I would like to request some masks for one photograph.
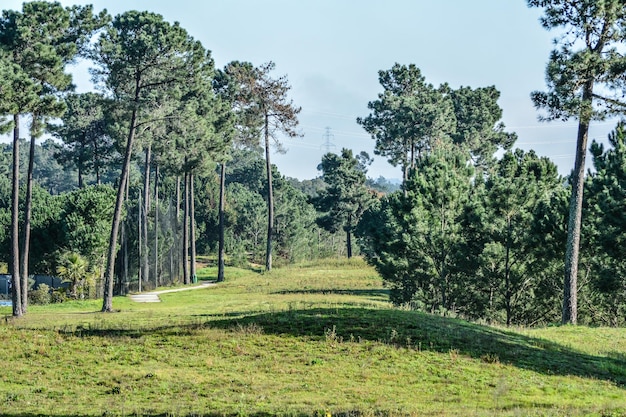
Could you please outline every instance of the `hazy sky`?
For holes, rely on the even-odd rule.
[[[367,103],[376,99],[382,88],[378,82],[378,71],[389,69],[396,63],[416,65],[431,84],[438,85],[447,81],[454,89],[461,86],[480,87],[494,85],[501,93],[500,104],[507,130],[517,132],[519,139],[515,146],[526,150],[533,149],[541,156],[547,156],[557,164],[562,174],[568,174],[573,165],[576,135],[576,121],[540,123],[529,96],[531,91],[544,89],[544,70],[555,34],[545,31],[538,22],[541,10],[527,8],[525,0],[235,0],[149,0],[63,1],[63,5],[92,3],[97,11],[106,8],[113,16],[129,9],[148,10],[161,14],[168,21],[176,21],[213,53],[217,68],[233,60],[250,61],[256,66],[272,60],[276,65],[275,76],[287,75],[292,88],[291,96],[295,104],[303,108],[299,118],[302,138],[282,140],[288,152],[283,155],[273,154],[273,161],[284,175],[305,179],[318,176],[317,166],[326,150],[324,132],[330,127],[332,151],[349,148],[355,152],[366,151],[376,159],[367,175],[371,177],[401,178],[400,168],[389,165],[383,157],[373,155],[374,140],[356,123],[356,117],[368,115]],[[595,123],[589,137],[603,141],[616,124],[612,121]],[[74,79],[81,92],[90,88],[89,77],[81,73]],[[0,0],[1,9],[21,9],[22,1]]]

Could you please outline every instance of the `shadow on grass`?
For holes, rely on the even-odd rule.
[[[325,340],[331,337],[334,342],[362,341],[379,342],[397,347],[446,353],[452,352],[481,360],[487,364],[502,363],[549,375],[568,375],[610,381],[626,389],[626,359],[623,355],[593,356],[544,339],[531,337],[497,328],[475,324],[460,320],[411,311],[341,307],[337,308],[327,308],[293,309],[286,311],[223,315],[197,315],[193,323],[168,324],[163,326],[143,328],[117,328],[80,327],[59,331],[66,334],[79,337],[125,337],[136,338],[151,334],[175,335],[183,337],[207,328],[214,328],[237,332],[249,325],[259,326],[264,334],[304,338],[311,340]]]
[[[301,294],[306,295],[310,294],[333,295],[344,295],[366,297],[378,301],[389,301],[389,290],[385,289],[333,289],[329,288],[327,289],[294,290],[287,290],[274,292],[273,294],[285,295],[294,294]]]
[[[409,311],[393,310],[378,310],[359,308],[313,308],[251,315],[240,318],[227,318],[206,323],[209,327],[236,330],[251,324],[259,325],[265,334],[284,335],[322,340],[331,337],[336,341],[362,340],[378,342],[419,350],[447,353],[451,351],[490,363],[502,363],[549,375],[569,375],[611,381],[622,388],[626,388],[626,358],[589,355],[541,338],[535,338],[496,328],[474,324],[465,321]]]
[[[59,333],[75,337],[121,337],[138,338],[153,334],[181,336],[191,335],[208,328],[214,328],[237,332],[249,325],[259,326],[264,334],[304,338],[311,340],[325,340],[331,337],[334,342],[363,341],[378,342],[394,346],[424,351],[447,353],[452,352],[481,360],[486,363],[502,363],[549,375],[575,376],[609,381],[626,389],[626,355],[615,353],[608,356],[593,356],[544,339],[531,337],[502,329],[471,323],[461,320],[402,310],[338,307],[334,308],[305,308],[274,312],[211,314],[196,315],[193,322],[169,323],[161,326],[133,327],[126,324],[119,328],[101,327],[97,323],[57,329]],[[337,293],[378,296],[381,290],[328,290]],[[322,293],[326,290],[314,290]]]

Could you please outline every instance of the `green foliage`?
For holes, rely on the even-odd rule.
[[[540,23],[547,29],[563,28],[567,31],[563,37],[558,40],[558,48],[552,51],[546,70],[548,92],[533,92],[532,97],[537,108],[545,109],[547,113],[543,117],[549,120],[575,118],[585,121],[603,118],[611,114],[622,114],[624,107],[623,96],[624,86],[622,78],[623,68],[623,52],[619,47],[624,41],[623,26],[626,22],[626,10],[621,0],[578,0],[565,2],[561,0],[528,0],[529,7],[542,7],[545,11]],[[587,91],[590,85],[593,92]],[[592,107],[594,101],[596,106]]]
[[[342,229],[347,235],[347,254],[350,258],[352,254],[351,241],[350,237],[364,212],[371,204],[374,198],[365,185],[366,179],[364,167],[360,165],[359,159],[353,156],[352,151],[344,148],[340,156],[329,152],[324,156],[318,169],[322,171],[322,178],[327,185],[327,187],[319,191],[319,195],[312,200],[316,208],[321,214],[317,220],[318,225],[330,233],[335,233]]]
[[[64,195],[64,209],[61,217],[62,227],[62,248],[80,254],[87,259],[92,266],[103,268],[105,259],[115,201],[115,190],[107,185],[87,187]]]
[[[70,283],[69,296],[75,299],[79,297],[79,291],[87,279],[89,274],[89,262],[78,253],[69,251],[61,254],[57,268],[57,275],[65,282]],[[82,290],[80,296],[82,299]]]
[[[100,184],[104,173],[109,170],[114,158],[118,157],[113,140],[107,127],[106,112],[107,102],[101,95],[91,92],[82,94],[70,94],[65,99],[67,110],[61,119],[61,124],[48,126],[54,136],[62,141],[64,145],[55,153],[55,158],[67,168],[77,169],[78,185],[81,189],[84,185],[84,178],[90,174],[94,175],[96,184]]]
[[[626,23],[626,8],[621,0],[596,1],[592,0],[528,0],[528,6],[545,8],[541,23],[546,29],[563,28],[565,33],[554,43],[558,46],[552,51],[546,70],[546,80],[548,88],[546,92],[533,92],[531,96],[536,107],[546,111],[540,117],[547,120],[578,118],[578,128],[574,168],[571,176],[572,190],[571,194],[565,255],[565,273],[563,297],[562,322],[577,324],[577,313],[578,275],[583,203],[583,195],[588,134],[591,121],[602,119],[610,115],[622,114],[626,105],[624,98],[626,87],[623,80],[624,66],[624,27]]]
[[[504,124],[500,121],[502,117],[502,110],[497,103],[500,93],[494,86],[473,89],[469,87],[461,87],[456,90],[450,89],[449,93],[453,103],[456,120],[456,128],[452,136],[454,143],[463,146],[471,152],[476,166],[486,168],[492,164],[496,151],[501,150],[510,150],[517,138],[516,133],[508,133],[504,131]]]
[[[389,71],[379,71],[379,81],[384,90],[376,101],[368,102],[368,108],[373,112],[365,118],[358,118],[357,122],[376,140],[375,154],[385,156],[393,166],[402,166],[407,180],[408,169],[414,167],[417,157],[430,151],[436,142],[447,139],[455,129],[455,119],[453,105],[449,95],[445,94],[446,87],[437,89],[433,85],[426,83],[425,78],[414,64],[407,66],[396,63]]]
[[[603,323],[613,325],[622,325],[626,303],[626,267],[623,261],[626,255],[624,249],[626,242],[626,208],[623,204],[626,200],[626,135],[624,123],[620,122],[608,138],[610,147],[606,150],[603,145],[595,141],[591,144],[591,149],[595,170],[587,179],[587,223],[584,230],[587,243],[587,250],[591,249],[593,258],[593,279],[591,285],[591,296],[595,304],[599,304],[603,307],[595,310],[596,318]]]
[[[480,265],[476,277],[482,281],[474,296],[481,294],[486,298],[481,304],[484,308],[505,312],[505,323],[535,324],[537,319],[554,315],[553,292],[544,293],[539,290],[546,286],[540,280],[547,277],[541,274],[548,260],[555,260],[554,256],[538,250],[546,231],[535,224],[536,220],[536,212],[540,204],[549,204],[554,193],[562,187],[556,166],[545,158],[538,158],[533,152],[525,153],[519,149],[514,152],[506,152],[495,166],[485,185],[485,205],[482,219],[476,219],[478,228],[471,231],[470,239],[474,242],[482,242],[483,247],[479,257]],[[488,313],[479,313],[480,309],[474,308],[466,311],[467,316],[489,317]]]
[[[28,295],[29,299],[29,304],[40,305],[46,305],[51,303],[52,301],[51,289],[47,284],[41,283],[43,284],[39,284],[38,289],[29,291]]]
[[[473,169],[466,164],[466,154],[452,147],[442,147],[421,159],[406,184],[406,193],[397,192],[383,199],[380,205],[369,211],[359,226],[359,233],[362,250],[366,258],[378,271],[390,286],[392,302],[399,304],[412,302],[430,311],[453,309],[457,304],[457,298],[464,287],[455,271],[461,258],[464,241],[461,218],[469,199]]]

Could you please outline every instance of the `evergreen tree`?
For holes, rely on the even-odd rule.
[[[491,298],[490,303],[496,310],[504,311],[506,324],[519,323],[527,323],[537,311],[527,310],[535,297],[534,290],[538,286],[537,271],[534,267],[537,260],[535,231],[533,227],[535,209],[541,201],[547,202],[561,185],[556,166],[545,158],[538,158],[533,152],[525,153],[518,149],[513,152],[506,152],[496,165],[495,169],[486,181],[486,208],[483,220],[483,234],[488,238],[480,255],[481,266],[479,275],[485,277],[486,291],[496,296]]]
[[[113,140],[107,129],[106,117],[105,115],[107,106],[105,98],[96,93],[89,92],[81,94],[69,94],[65,100],[67,110],[62,117],[60,125],[51,125],[50,129],[55,137],[62,141],[64,145],[58,152],[56,156],[60,163],[67,167],[77,168],[77,175],[78,187],[82,189],[85,185],[85,177],[89,174],[95,175],[95,183],[99,185],[103,180],[103,171],[107,170],[109,164],[116,156]]]
[[[447,137],[455,131],[455,119],[452,102],[448,94],[444,94],[447,87],[436,88],[430,84],[426,83],[425,78],[414,64],[407,66],[396,63],[389,71],[379,71],[379,81],[385,91],[378,95],[378,99],[368,103],[368,107],[372,112],[365,118],[357,118],[357,122],[369,133],[376,142],[374,153],[387,157],[390,164],[403,167],[403,180],[408,181],[408,175],[419,157],[428,153],[436,141]]]
[[[118,185],[118,190],[109,243],[108,259],[105,277],[105,289],[102,311],[112,311],[112,303],[115,259],[117,251],[117,240],[130,164],[138,128],[149,124],[154,120],[152,113],[159,102],[155,100],[157,93],[164,91],[176,92],[175,87],[180,87],[191,81],[205,59],[205,52],[201,45],[192,39],[178,23],[172,24],[165,22],[160,15],[147,12],[130,11],[117,16],[97,41],[92,57],[98,67],[93,72],[96,80],[101,82],[112,94],[118,107],[127,111],[125,119],[129,121],[126,134],[125,153],[121,176]]]
[[[248,126],[259,126],[258,136],[261,140],[265,152],[267,189],[267,205],[268,209],[266,251],[265,267],[268,272],[272,270],[272,257],[274,230],[274,194],[272,180],[272,168],[270,156],[272,142],[281,150],[281,146],[277,135],[283,134],[289,137],[296,137],[301,135],[295,130],[298,124],[297,116],[302,108],[294,106],[293,101],[287,99],[290,88],[286,75],[272,79],[271,74],[275,67],[274,63],[270,62],[255,69],[248,64],[231,66],[233,76],[240,86],[242,101],[248,110],[246,113],[252,121]]]
[[[589,128],[591,121],[625,111],[626,103],[623,99],[626,90],[623,82],[624,64],[623,44],[625,39],[626,9],[622,0],[570,0],[528,0],[528,6],[545,8],[541,23],[546,29],[565,28],[565,33],[557,41],[558,49],[552,50],[546,70],[548,92],[532,92],[532,98],[537,108],[545,109],[547,113],[541,117],[546,120],[566,120],[572,117],[578,119],[578,128],[574,170],[571,175],[572,191],[570,201],[565,263],[562,323],[577,324],[577,301],[579,250],[581,233],[585,163]]]
[[[468,155],[449,144],[439,144],[434,151],[419,160],[405,187],[405,193],[394,193],[382,199],[380,204],[369,210],[364,215],[358,229],[361,247],[367,261],[374,266],[391,288],[391,300],[398,304],[413,302],[416,306],[432,311],[457,309],[459,294],[465,290],[457,272],[459,259],[463,259],[465,244],[462,226],[462,218],[469,200],[474,169],[466,163]]]
[[[366,180],[366,170],[353,155],[352,151],[344,148],[340,156],[333,153],[326,153],[317,169],[322,171],[322,178],[329,186],[320,191],[320,195],[313,200],[316,207],[322,214],[317,221],[318,225],[328,231],[334,233],[341,229],[346,233],[346,246],[348,259],[352,257],[352,235],[362,215],[371,203],[374,196],[370,193],[365,184]]]
[[[496,151],[501,150],[510,150],[517,138],[516,134],[504,132],[505,124],[501,122],[502,110],[497,103],[500,93],[494,86],[480,88],[461,87],[456,90],[450,89],[449,93],[453,103],[456,122],[456,128],[452,136],[453,142],[468,149],[472,156],[474,164],[484,170],[493,164]]]
[[[626,266],[624,262],[626,255],[625,247],[626,243],[626,129],[624,122],[620,122],[614,131],[608,137],[610,148],[606,149],[601,143],[593,141],[591,147],[595,172],[588,178],[586,191],[588,204],[586,216],[590,219],[584,230],[587,243],[596,248],[593,252],[595,268],[593,276],[592,289],[598,292],[599,300],[603,313],[600,318],[603,323],[614,325],[623,323],[626,306]]]

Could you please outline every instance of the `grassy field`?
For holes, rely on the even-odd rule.
[[[536,329],[511,329],[491,327],[391,307],[378,275],[359,260],[323,262],[276,269],[270,275],[243,269],[227,269],[227,281],[215,287],[161,295],[162,304],[140,304],[123,297],[113,300],[117,313],[101,314],[99,300],[38,307],[32,306],[25,318],[11,321],[9,308],[0,308],[3,319],[0,325],[0,415],[18,417],[46,415],[67,416],[260,416],[276,415],[415,416],[525,416],[564,415],[626,416],[626,330],[609,328],[559,327]],[[217,271],[207,267],[200,272],[201,279],[213,279]]]

